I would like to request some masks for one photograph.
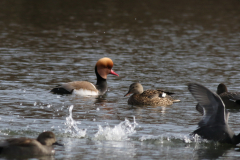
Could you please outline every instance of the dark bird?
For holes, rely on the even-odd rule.
[[[236,135],[234,133],[231,129],[228,124],[228,120],[229,114],[225,109],[225,106],[222,100],[219,95],[211,91],[205,87],[199,84],[195,83],[189,83],[188,85],[188,89],[196,100],[198,101],[199,105],[203,107],[204,113],[203,117],[199,123],[198,124],[198,129],[193,132],[193,135],[197,134],[198,135],[205,139],[210,140],[216,141],[222,143],[227,143],[236,145],[236,144],[240,143],[240,134]]]
[[[225,105],[225,108],[228,109],[240,108],[240,92],[228,92],[227,86],[222,83],[220,83],[217,88],[217,93],[221,98]],[[202,114],[203,116],[203,109],[198,103],[196,106],[196,110]]]

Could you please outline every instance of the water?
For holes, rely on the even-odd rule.
[[[231,91],[239,91],[240,35],[240,5],[238,0],[222,1],[177,1],[173,0],[167,1],[158,0],[148,1],[111,1],[107,0],[99,1],[95,0],[89,1],[36,1],[20,0],[16,2],[12,0],[1,0],[0,5],[0,78],[0,100],[1,111],[0,116],[0,140],[7,138],[25,136],[35,138],[40,132],[48,130],[53,131],[56,135],[58,140],[66,145],[56,147],[56,155],[48,159],[212,159],[220,158],[229,159],[235,159],[240,157],[239,147],[230,147],[223,145],[213,144],[188,135],[197,128],[197,124],[201,117],[195,110],[196,102],[188,91],[186,84],[190,82],[198,82],[215,91],[219,83],[225,83]],[[99,98],[54,95],[48,92],[57,84],[77,80],[85,80],[95,83],[94,67],[97,60],[105,56],[111,58],[114,63],[114,71],[120,75],[119,77],[108,75],[108,81],[109,91],[106,96]],[[167,107],[139,107],[127,105],[127,97],[122,97],[127,93],[129,85],[134,82],[141,82],[144,89],[159,88],[177,93],[174,96],[182,101]],[[239,121],[240,114],[239,109],[231,110],[229,124],[236,133],[240,133]]]

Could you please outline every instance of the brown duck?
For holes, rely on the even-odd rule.
[[[58,145],[63,146],[63,145],[56,142],[55,134],[50,131],[47,131],[40,134],[37,139],[25,138],[26,137],[19,138],[15,138],[7,139],[1,142],[0,143],[0,154],[8,156],[22,156],[26,157],[39,156],[55,155],[55,150],[53,150],[52,145]]]
[[[144,91],[142,85],[139,83],[134,83],[130,85],[128,93],[125,96],[132,94],[128,100],[128,104],[133,105],[150,105],[154,106],[156,105],[160,105],[164,106],[171,105],[175,102],[179,102],[181,100],[176,100],[169,96],[175,93],[167,92],[166,92],[162,90],[148,90]]]
[[[228,92],[228,90],[225,84],[221,83],[220,83],[217,88],[217,93],[220,97],[225,105],[225,108],[228,109],[236,108],[240,108],[240,92]],[[202,108],[199,104],[199,102],[196,107],[196,110],[202,114],[203,116],[203,106]]]

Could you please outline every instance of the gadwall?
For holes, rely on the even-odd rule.
[[[51,90],[50,92],[58,94],[75,94],[83,96],[98,95],[104,95],[107,90],[107,80],[106,82],[107,76],[108,74],[112,74],[118,76],[120,76],[112,70],[113,65],[113,61],[109,58],[105,57],[98,60],[95,66],[95,73],[97,78],[97,82],[96,85],[93,84],[87,81],[75,81],[59,85]]]
[[[221,83],[220,83],[217,88],[217,93],[221,98],[225,105],[226,110],[227,109],[240,108],[240,92],[228,92],[228,90],[225,84]],[[196,106],[196,110],[202,114],[203,116],[203,109],[198,103]]]
[[[55,150],[53,150],[52,145],[59,145],[63,146],[63,145],[56,142],[55,134],[50,131],[47,131],[40,134],[37,139],[25,138],[24,137],[20,138],[15,138],[7,139],[1,142],[0,143],[0,154],[8,156],[28,156],[26,157],[33,156],[40,156],[53,155],[55,154]]]
[[[231,129],[228,124],[228,120],[229,114],[225,109],[225,106],[222,100],[219,95],[211,91],[205,87],[199,84],[195,83],[191,83],[189,84],[188,85],[188,89],[196,100],[198,101],[199,105],[203,107],[204,108],[203,117],[201,120],[198,124],[199,128],[193,132],[193,136],[194,135],[196,134],[200,136],[204,139],[216,141],[222,143],[228,143],[236,145],[236,144],[240,143],[240,134],[236,135],[234,133]]]
[[[156,105],[160,105],[165,106],[174,104],[172,103],[174,102],[178,102],[181,100],[176,100],[169,96],[175,93],[167,92],[166,92],[162,90],[148,90],[144,91],[142,85],[139,83],[134,83],[130,85],[128,93],[124,96],[127,96],[133,93],[128,100],[128,104],[133,105],[151,105],[155,106]]]

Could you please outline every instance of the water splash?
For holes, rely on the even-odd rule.
[[[101,125],[98,125],[98,132],[94,135],[94,139],[97,140],[111,140],[116,141],[129,140],[128,136],[132,135],[132,134],[136,133],[136,131],[135,129],[138,124],[136,123],[135,118],[134,116],[134,121],[132,123],[127,119],[119,124],[115,126],[112,129],[110,126],[106,126],[104,129]]]
[[[71,137],[75,137],[79,138],[87,136],[86,135],[86,131],[87,131],[86,129],[82,130],[84,129],[79,129],[77,125],[80,124],[81,124],[81,122],[73,120],[72,115],[72,111],[74,106],[72,104],[69,108],[69,115],[70,116],[66,117],[66,121],[65,125],[67,126],[67,129],[65,129],[65,133],[70,133],[71,135]]]
[[[157,135],[159,136],[149,135],[145,135],[139,138],[140,141],[145,142],[150,141],[148,142],[152,141],[154,142],[158,141],[158,142],[163,144],[164,143],[168,143],[172,141],[174,141],[174,142],[179,140],[182,141],[187,144],[196,143],[196,144],[204,142],[204,143],[208,142],[207,140],[203,139],[199,136],[198,135],[180,134],[176,133],[178,134],[172,133],[164,133],[166,134]]]
[[[185,141],[185,143],[189,143],[193,142],[198,143],[207,143],[211,142],[206,139],[203,139],[202,137],[197,134],[193,135],[192,134],[187,137],[189,138],[184,139]]]

